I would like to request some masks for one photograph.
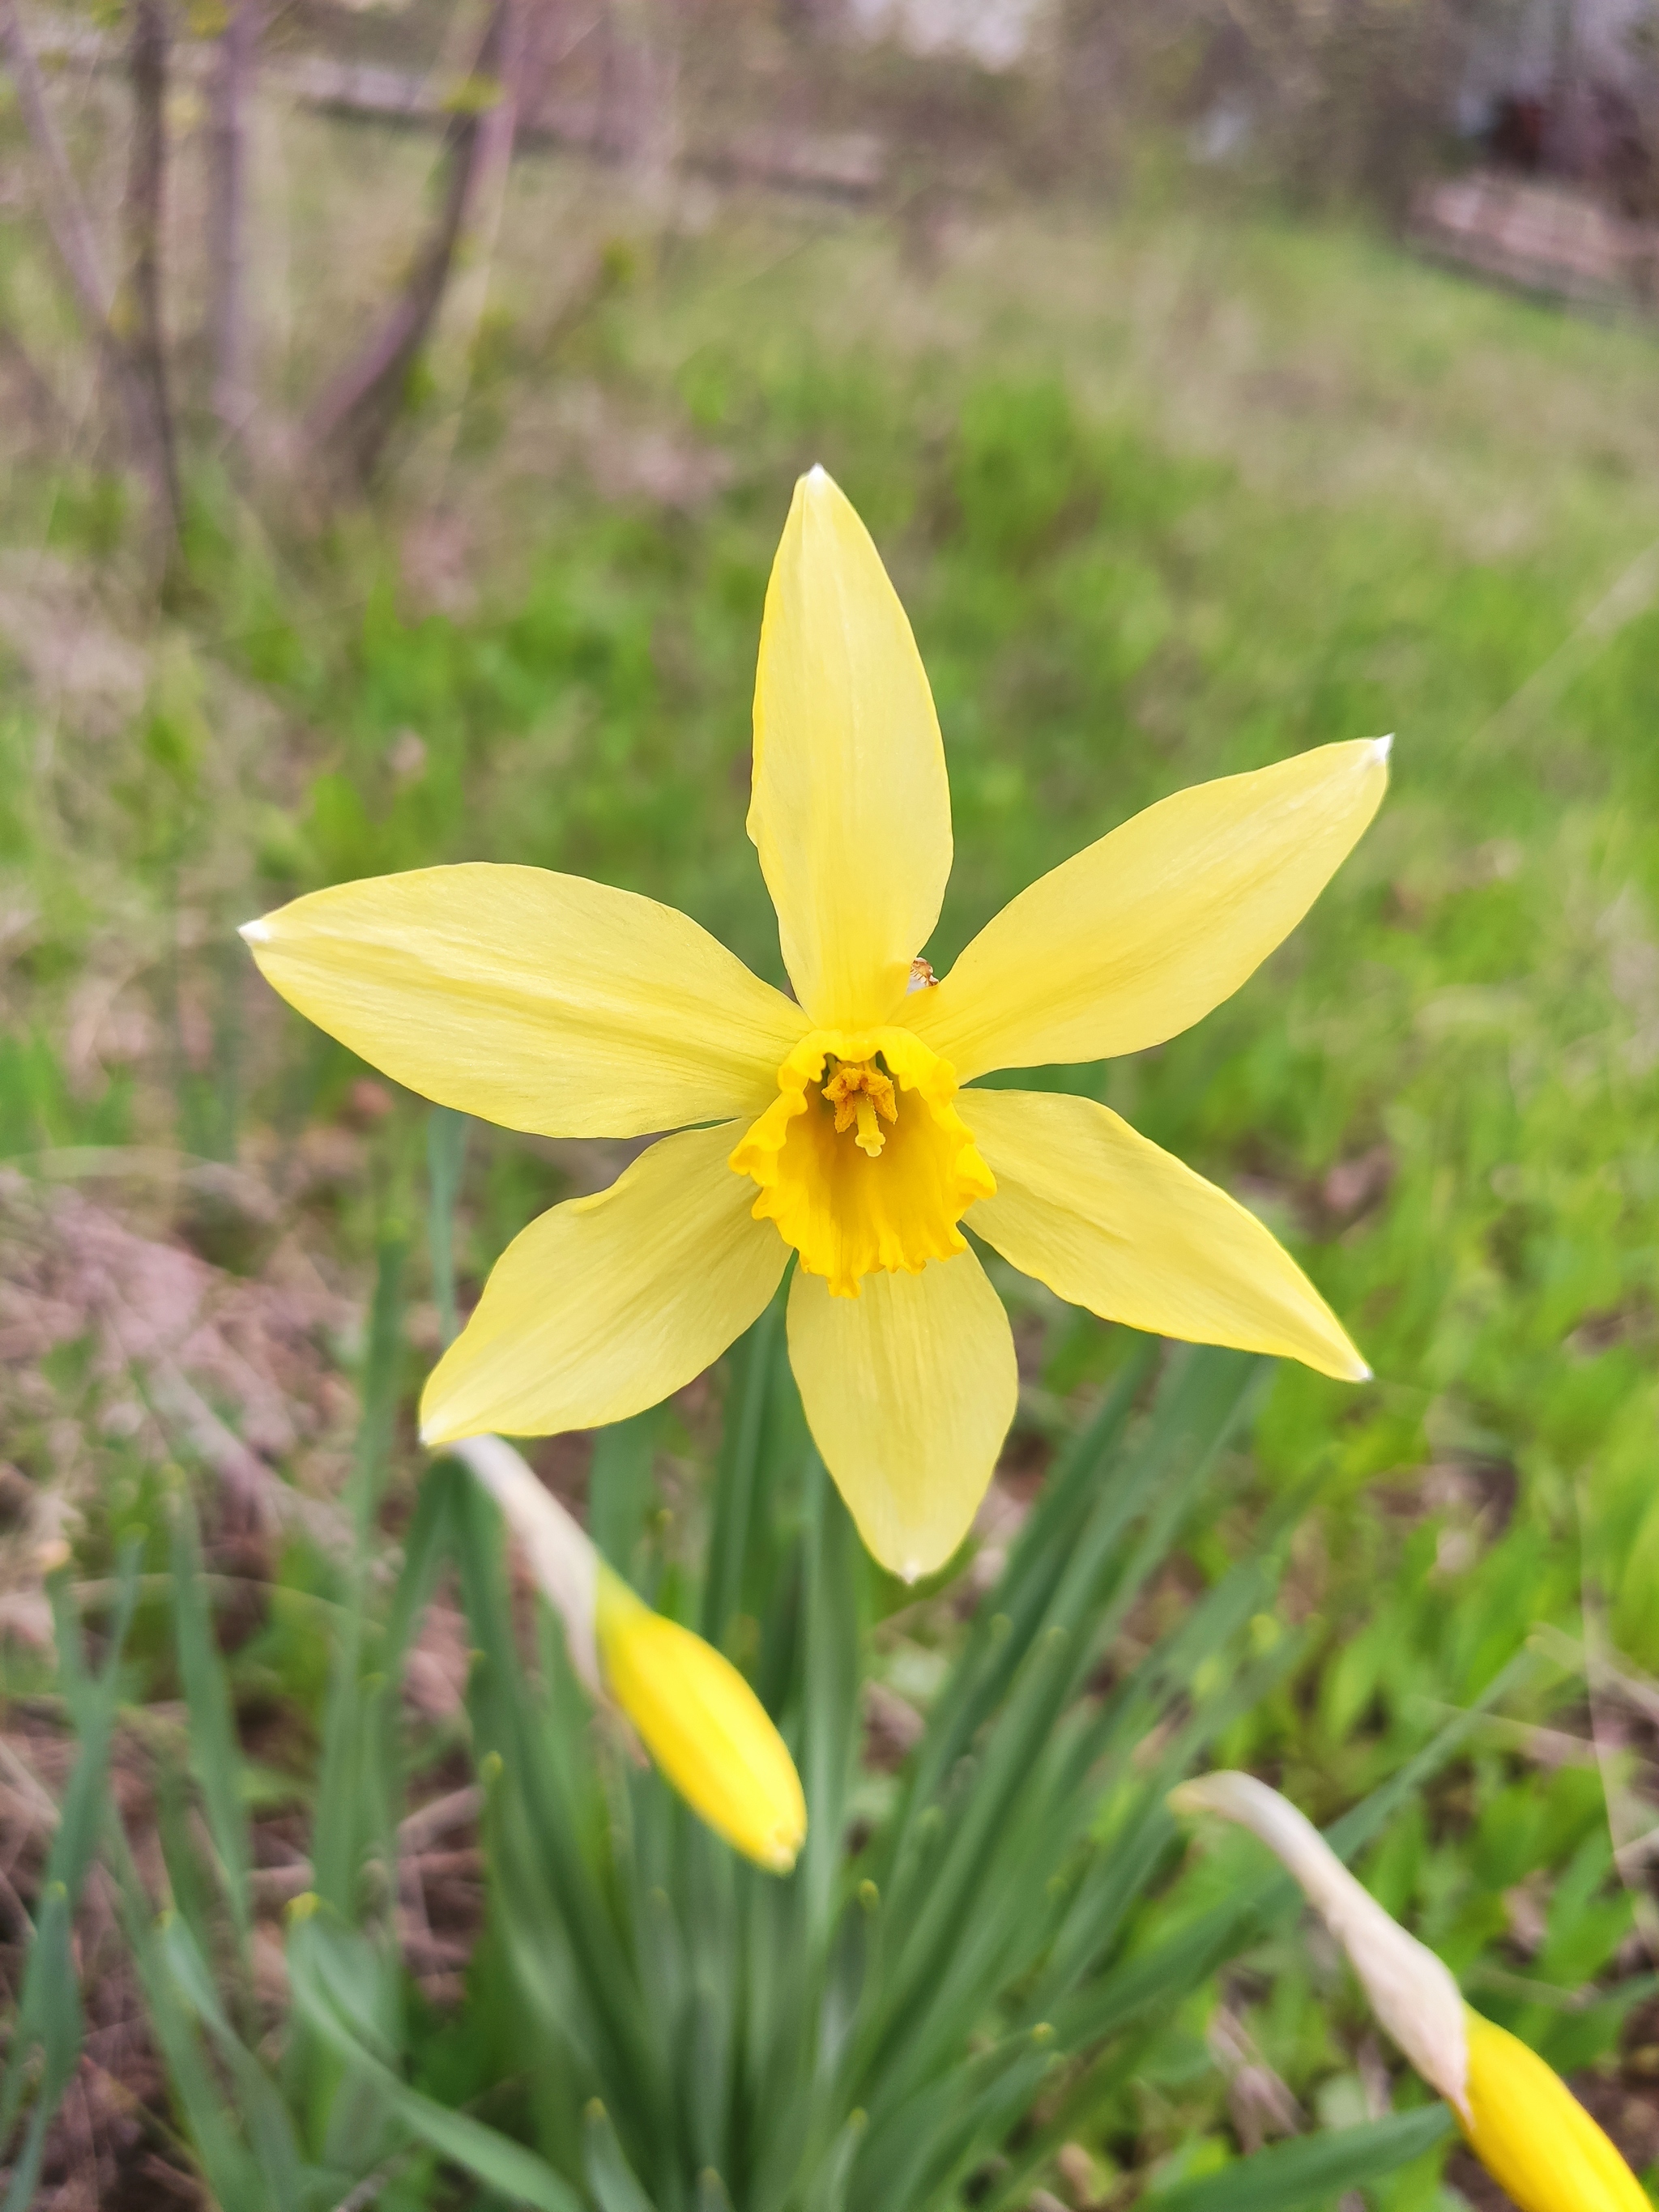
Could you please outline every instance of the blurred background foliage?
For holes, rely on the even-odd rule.
[[[1530,1638],[1536,1662],[1359,1862],[1382,1900],[1450,1960],[1474,2000],[1579,2081],[1641,2167],[1659,2157],[1650,1833],[1658,1825],[1659,425],[1652,331],[1633,316],[1581,320],[1424,264],[1389,227],[1456,152],[1469,21],[1431,6],[1085,9],[1047,18],[1019,67],[868,46],[807,11],[601,16],[549,96],[589,104],[587,148],[527,137],[421,351],[366,490],[295,428],[430,220],[435,140],[319,110],[289,89],[254,110],[247,308],[258,404],[234,440],[209,399],[210,106],[181,61],[163,212],[182,459],[175,545],[160,545],[43,240],[36,158],[15,104],[0,118],[0,1870],[19,1991],[29,1912],[51,1943],[52,1801],[67,1785],[72,1736],[112,1730],[112,1783],[154,1898],[189,1917],[193,1822],[244,1852],[249,2019],[288,2018],[277,1915],[299,1892],[334,1787],[321,1768],[342,1607],[384,1607],[415,1509],[411,1395],[439,1338],[424,1246],[426,1120],[264,993],[234,943],[234,924],[295,892],[362,873],[465,858],[520,860],[602,876],[682,906],[780,981],[775,932],[744,834],[749,697],[763,583],[793,476],[822,459],[859,505],[909,609],[935,690],[952,775],[957,866],[934,945],[941,972],[975,928],[1035,874],[1170,789],[1328,740],[1395,732],[1395,784],[1377,823],[1298,933],[1233,1002],[1134,1061],[1031,1079],[1076,1083],[1238,1194],[1297,1250],[1371,1359],[1376,1381],[1358,1391],[1285,1368],[1273,1377],[1236,1479],[1123,1628],[1116,1663],[1146,1649],[1279,1527],[1284,1576],[1255,1630],[1258,1659],[1293,1637],[1218,1748],[1324,1820],[1377,1790],[1487,1690]],[[1031,2185],[1079,2207],[1198,2177],[1267,2136],[1338,2127],[1386,2110],[1385,2060],[1329,1958],[1286,1926],[1263,1938],[1142,2056],[1132,2094],[1082,2118]],[[405,1679],[397,1790],[427,1857],[378,1989],[414,2025],[415,2079],[442,2103],[506,2068],[508,2015],[484,1905],[465,1697],[469,1629],[441,1577]],[[866,1596],[856,1829],[882,1818],[963,1637],[1059,1449],[1133,1348],[1002,1271],[1022,1356],[1022,1410],[972,1557],[908,1607],[896,1586]],[[76,1922],[88,2041],[44,2142],[46,2182],[64,2204],[188,2200],[156,2033],[115,1962],[122,1905],[91,1880]],[[535,1456],[613,1553],[652,1562],[659,1603],[690,1613],[700,1587],[727,1376],[685,1393],[647,1432],[554,1441]],[[609,1180],[620,1149],[475,1131],[456,1225],[463,1302],[538,1206]],[[246,1846],[191,1775],[177,1501],[193,1492]],[[52,80],[51,94],[112,264],[119,259],[126,92],[100,48]],[[266,32],[272,64],[455,52],[459,17],[296,9]],[[362,1549],[345,1568],[374,1281],[399,1268],[369,1425],[375,1471]],[[1196,1914],[1255,1863],[1244,1844],[1206,1844],[1146,1927]],[[125,1659],[106,1677],[75,1675],[67,1606],[107,1628],[129,1538]],[[1553,121],[1563,174],[1606,183],[1568,99]],[[763,1592],[750,1589],[721,1631],[744,1663],[762,1663]],[[441,2161],[388,2175],[379,2202],[444,2202]],[[1387,2201],[1430,2203],[1441,2154]]]

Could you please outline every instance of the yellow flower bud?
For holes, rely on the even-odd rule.
[[[773,1872],[792,1869],[807,1831],[803,1790],[791,1757],[770,1718],[743,1675],[716,1650],[685,1628],[647,1607],[619,1577],[600,1565],[594,1625],[601,1672],[605,1686],[633,1723],[663,1774],[698,1814],[740,1852]]]
[[[690,1631],[652,1610],[602,1561],[588,1536],[537,1479],[520,1455],[498,1436],[478,1436],[447,1446],[495,1498],[518,1540],[537,1581],[562,1620],[572,1663],[590,1690],[607,1692],[631,1722],[665,1777],[702,1818],[732,1846],[769,1871],[786,1873],[793,1866],[807,1828],[804,1794],[789,1753],[750,1685],[723,1656]]]
[[[1508,2032],[1470,2009],[1467,2014],[1468,2121],[1463,2129],[1470,2147],[1522,2212],[1652,2212],[1649,2197],[1607,2136],[1547,2063]]]
[[[1649,2197],[1615,2147],[1560,2078],[1528,2046],[1465,2005],[1444,1963],[1400,1926],[1369,1895],[1301,1813],[1270,1787],[1245,1774],[1226,1771],[1182,1784],[1170,1796],[1175,1811],[1211,1813],[1248,1827],[1274,1851],[1345,1949],[1378,2019],[1413,2065],[1451,2104],[1470,2148],[1522,2212],[1653,2212]]]

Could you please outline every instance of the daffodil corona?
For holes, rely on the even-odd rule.
[[[799,483],[767,593],[755,702],[750,832],[775,906],[793,999],[760,981],[688,917],[636,895],[531,867],[465,864],[337,886],[304,896],[243,931],[264,975],[300,1011],[397,1079],[447,1105],[532,1133],[625,1138],[665,1130],[606,1191],[553,1208],[514,1240],[425,1388],[422,1433],[434,1444],[489,1431],[545,1434],[619,1419],[688,1383],[760,1314],[795,1255],[787,1320],[791,1358],[814,1437],[872,1552],[907,1578],[945,1562],[969,1525],[1014,1412],[1017,1384],[1010,1326],[963,1225],[1064,1298],[1142,1329],[1293,1357],[1339,1378],[1368,1373],[1344,1330],[1299,1269],[1253,1216],[1101,1106],[1073,1095],[965,1087],[994,1071],[1136,1053],[1186,1029],[1236,989],[1298,921],[1375,813],[1387,781],[1387,740],[1345,742],[1179,793],[1132,819],[1030,886],[984,929],[939,983],[921,954],[937,921],[953,851],[944,750],[927,680],[904,614],[862,523],[822,469]]]
[[[1445,1964],[1394,1921],[1348,1871],[1304,1816],[1279,1793],[1246,1773],[1218,1772],[1179,1786],[1170,1800],[1178,1812],[1213,1814],[1249,1828],[1277,1855],[1343,1947],[1380,2022],[1415,2069],[1451,2105],[1468,2145],[1522,2212],[1651,2212],[1649,2197],[1613,2143],[1556,2074],[1519,2039],[1468,2007]]]

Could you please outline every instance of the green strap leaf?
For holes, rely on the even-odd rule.
[[[434,1297],[439,1311],[441,1340],[447,1346],[459,1333],[453,1249],[453,1216],[461,1182],[470,1122],[467,1115],[450,1108],[434,1106],[428,1115],[427,1135],[428,1193],[428,1226]]]
[[[177,1657],[189,1716],[190,1765],[199,1792],[245,1969],[252,1931],[248,1900],[252,1853],[243,1788],[243,1764],[224,1666],[214,1641],[203,1584],[199,1542],[193,1506],[185,1494],[175,1504],[171,1539],[173,1615]]]
[[[601,2212],[655,2212],[655,2207],[639,2183],[627,2160],[603,2104],[595,2099],[588,2105],[584,2118],[583,2139],[584,2168],[588,2186]]]
[[[1217,2172],[1150,2193],[1145,2202],[1162,2212],[1298,2212],[1298,2208],[1322,2204],[1335,2193],[1403,2166],[1443,2142],[1455,2126],[1449,2106],[1437,2104],[1376,2122],[1278,2144]]]
[[[409,2086],[355,2033],[339,2011],[319,1946],[322,1931],[303,1923],[290,1936],[288,1960],[294,2001],[318,2039],[370,2085],[404,2128],[501,2196],[544,2212],[585,2212],[575,2192],[544,2160],[488,2125],[439,2103]]]
[[[26,2094],[31,2056],[40,2047],[43,2069],[34,2112],[6,2203],[26,2203],[34,2190],[33,2179],[20,2196],[17,2177],[40,2159],[50,2117],[78,2063],[83,2026],[70,1938],[75,1912],[103,1820],[122,1651],[137,1601],[142,1539],[125,1545],[119,1567],[119,1589],[105,1666],[95,1680],[86,1673],[80,1631],[64,1574],[49,1582],[61,1674],[79,1739],[79,1749],[43,1875],[41,1910],[27,1960],[3,2079],[0,2081],[0,2154],[10,2140]]]

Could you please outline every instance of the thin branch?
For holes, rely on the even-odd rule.
[[[440,432],[446,466],[452,455],[465,398],[470,387],[488,302],[507,186],[520,124],[532,112],[526,96],[531,85],[539,18],[546,13],[535,0],[510,0],[502,26],[500,62],[501,97],[481,122],[471,186],[465,264],[451,283],[448,295],[435,319],[428,359],[442,413]]]
[[[0,326],[0,358],[10,366],[24,391],[26,409],[38,423],[61,429],[69,427],[71,419],[48,379],[17,334],[8,327]]]
[[[1583,1480],[1574,1486],[1580,1536],[1581,1610],[1587,1703],[1598,1771],[1601,1782],[1615,1868],[1630,1899],[1633,1923],[1652,1964],[1659,1964],[1659,1910],[1632,1860],[1628,1846],[1641,1840],[1645,1824],[1640,1803],[1620,1771],[1619,1753],[1626,1747],[1610,1732],[1603,1704],[1604,1692],[1613,1685],[1617,1674],[1599,1591],[1584,1564],[1589,1544],[1589,1522]]]
[[[307,438],[314,453],[331,453],[345,462],[360,483],[371,479],[402,408],[409,373],[431,334],[480,182],[505,140],[509,156],[516,120],[516,84],[506,73],[509,64],[516,79],[520,46],[521,0],[495,0],[471,76],[446,132],[442,155],[448,172],[445,203],[400,295],[370,340],[325,390],[313,411]],[[495,98],[485,98],[494,82]]]
[[[246,298],[246,226],[247,202],[248,116],[263,12],[263,0],[233,0],[218,45],[212,83],[209,149],[208,253],[210,270],[209,333],[213,379],[211,406],[228,443],[240,440],[246,427],[253,403]]]
[[[161,254],[167,161],[166,112],[169,44],[165,0],[134,0],[130,56],[134,118],[125,216],[127,238],[131,331],[125,349],[136,388],[134,398],[145,420],[146,455],[169,538],[176,540],[180,507],[168,384],[161,299]]]
[[[47,103],[36,61],[25,37],[14,0],[0,0],[0,44],[14,80],[25,124],[40,165],[41,210],[58,258],[84,318],[97,334],[107,331],[114,291],[102,266],[92,227]]]
[[[136,353],[117,335],[117,297],[100,255],[89,216],[46,100],[40,72],[13,0],[0,0],[0,44],[11,73],[37,161],[41,210],[56,255],[98,355],[100,368],[121,406],[132,459],[150,481],[170,556],[177,540],[179,504],[163,378],[161,412]],[[139,109],[135,132],[134,178],[152,196],[148,269],[139,302],[138,329],[145,331],[144,296],[150,305],[149,336],[159,343],[159,212],[164,149],[165,28],[159,0],[139,0],[133,39],[133,74]],[[160,57],[139,52],[146,13],[161,40]],[[141,175],[141,143],[149,174]]]

